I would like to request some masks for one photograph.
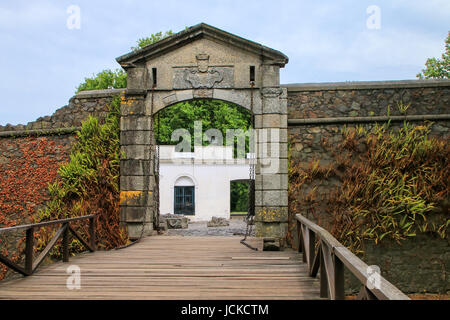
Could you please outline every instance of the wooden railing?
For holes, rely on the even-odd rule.
[[[26,276],[32,275],[52,249],[60,238],[62,237],[63,262],[69,262],[69,232],[83,244],[88,250],[92,252],[96,250],[95,239],[95,215],[87,215],[87,216],[65,219],[51,221],[5,228],[0,228],[0,233],[22,230],[26,230],[25,257],[25,267],[20,266],[4,256],[0,254],[0,262],[4,264],[8,267]],[[61,226],[42,252],[38,256],[34,261],[33,257],[34,235],[34,230],[41,227],[55,225],[57,224],[61,224]],[[89,234],[90,238],[88,242],[82,238],[80,234],[71,227],[70,223],[82,220],[89,220]]]
[[[403,293],[379,274],[374,274],[366,263],[365,263],[339,242],[328,232],[324,229],[301,215],[297,213],[296,218],[299,243],[298,251],[303,253],[303,261],[307,263],[310,277],[316,277],[320,272],[320,296],[323,298],[328,298],[332,300],[338,300],[345,299],[344,274],[344,268],[346,268],[361,282],[362,286],[357,298],[360,300],[409,300],[409,297]]]

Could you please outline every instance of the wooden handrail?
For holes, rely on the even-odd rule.
[[[35,228],[52,225],[57,224],[82,220],[93,218],[95,218],[95,215],[87,215],[85,216],[56,220],[42,222],[34,224],[21,225],[10,227],[4,228],[0,228],[0,233],[7,231],[11,231],[24,229]]]
[[[25,261],[25,265],[23,268],[6,257],[0,254],[0,263],[4,264],[8,267],[25,276],[31,276],[48,255],[59,239],[62,237],[63,262],[69,262],[69,232],[82,243],[90,252],[94,252],[96,250],[95,239],[95,215],[88,215],[86,216],[49,221],[33,224],[22,225],[5,228],[0,228],[0,233],[8,231],[26,230]],[[46,226],[55,225],[57,224],[61,224],[61,226],[44,249],[34,261],[33,257],[34,233],[34,229]],[[71,227],[69,223],[81,220],[89,220],[89,242],[83,239],[80,234]]]
[[[298,251],[303,253],[303,261],[307,263],[310,276],[315,278],[320,272],[320,295],[324,298],[328,297],[333,300],[345,299],[344,274],[344,268],[346,268],[361,282],[362,287],[357,298],[364,300],[411,300],[406,295],[379,274],[374,275],[369,273],[369,266],[334,238],[329,232],[301,215],[297,213],[296,218],[299,244],[298,245]],[[316,252],[316,243],[318,243],[318,248]],[[376,283],[372,282],[376,277]]]

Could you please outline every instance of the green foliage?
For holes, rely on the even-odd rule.
[[[120,89],[121,88],[126,88],[127,84],[127,75],[125,71],[121,69],[112,70],[106,69],[89,78],[85,78],[84,82],[80,84],[77,88],[76,93],[79,93],[80,91],[105,89],[112,88]],[[148,37],[142,38],[137,41],[137,46],[130,48],[134,51],[161,40],[169,36],[173,35],[173,32],[170,30],[164,33],[160,32],[153,34]]]
[[[148,37],[138,39],[136,47],[131,47],[131,50],[135,51],[148,45],[150,45],[170,36],[174,34],[171,30],[164,32],[164,34],[160,32],[153,34],[152,34]]]
[[[125,71],[121,69],[117,69],[113,71],[108,69],[102,71],[95,75],[90,78],[85,78],[84,82],[79,85],[77,89],[76,93],[87,90],[98,90],[102,89],[115,88],[117,89],[122,88],[126,88],[127,82],[127,75]]]
[[[248,183],[244,182],[240,182],[232,181],[230,187],[231,192],[230,195],[230,204],[231,212],[247,212],[248,210],[248,199],[249,187]]]
[[[450,196],[450,147],[446,141],[428,137],[432,123],[421,126],[413,126],[405,122],[403,126],[397,130],[390,128],[390,124],[376,125],[370,130],[361,126],[343,129],[343,142],[337,146],[330,146],[335,160],[326,166],[320,165],[318,161],[313,161],[307,169],[300,165],[294,165],[290,170],[290,212],[298,212],[304,210],[316,217],[337,239],[356,253],[362,253],[364,241],[372,241],[378,244],[386,239],[390,239],[399,242],[423,232],[431,232],[443,238],[448,237],[448,227],[450,223],[448,208]],[[317,191],[324,183],[329,184],[332,180],[340,182],[333,192],[320,197]],[[319,216],[317,212],[327,212],[329,216]]]
[[[428,58],[425,64],[426,68],[422,70],[422,72],[416,75],[420,79],[450,79],[450,30],[445,42],[445,51],[442,55],[441,59],[435,58]]]
[[[116,97],[111,104],[109,113],[104,124],[100,124],[97,118],[90,117],[82,123],[82,128],[77,133],[77,141],[72,149],[69,162],[62,165],[58,171],[60,179],[49,186],[50,199],[47,203],[45,209],[39,211],[36,222],[81,216],[89,214],[97,214],[97,245],[101,248],[110,249],[124,244],[127,238],[125,232],[119,225],[119,175],[120,153],[119,133],[120,109],[120,97]],[[50,239],[50,236],[41,238],[38,242],[38,248],[44,248]],[[71,243],[75,251],[83,249],[76,239]],[[87,234],[86,226],[80,226],[82,233]],[[57,250],[53,250],[53,255],[58,255]]]
[[[217,100],[193,100],[195,101],[182,102],[168,108],[166,108],[159,112],[159,127],[156,121],[155,128],[158,133],[159,139],[159,143],[163,145],[173,145],[178,143],[178,141],[171,141],[172,132],[176,129],[183,128],[187,129],[191,136],[192,142],[191,146],[193,146],[194,138],[194,121],[202,121],[202,126],[203,132],[209,129],[218,129],[222,134],[225,144],[226,138],[226,129],[241,129],[245,131],[249,128],[251,116],[248,111],[237,105]],[[207,145],[208,141],[203,141],[203,145]]]
[[[196,100],[192,101],[179,103],[173,106],[166,108],[159,112],[159,124],[156,120],[155,127],[155,131],[159,137],[158,140],[161,145],[173,145],[179,142],[171,140],[172,132],[177,129],[184,128],[188,130],[191,136],[191,148],[193,148],[194,142],[194,121],[202,121],[202,129],[203,133],[209,129],[218,129],[222,134],[224,144],[226,141],[226,129],[241,129],[245,131],[249,128],[251,115],[248,111],[237,105],[217,100]],[[247,211],[248,201],[248,183],[231,183],[231,211]],[[246,139],[246,149],[248,152],[248,139]],[[203,145],[208,145],[208,141],[203,141]]]

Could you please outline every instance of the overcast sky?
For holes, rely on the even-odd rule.
[[[203,22],[281,51],[289,57],[289,62],[281,73],[281,83],[414,79],[428,57],[440,57],[444,49],[444,41],[450,28],[450,0],[405,0],[367,1],[363,0],[279,1],[243,1],[198,1],[194,0],[174,1],[138,1],[131,0],[87,1],[3,0],[0,4],[0,88],[2,97],[0,107],[0,125],[26,123],[44,115],[51,115],[56,109],[67,104],[75,89],[84,78],[107,68],[118,68],[115,58],[130,51],[137,39],[161,31],[172,30],[176,32],[193,25]],[[80,28],[68,28],[67,21],[71,14],[67,11],[72,4],[80,8]],[[375,4],[380,10],[379,20],[375,11],[366,9]]]

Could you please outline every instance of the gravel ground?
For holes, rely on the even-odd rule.
[[[230,224],[229,226],[221,227],[207,227],[207,222],[190,222],[187,229],[170,229],[164,234],[169,235],[196,236],[244,236],[246,231],[246,222],[242,219],[229,219]],[[252,231],[252,236],[254,233]]]

